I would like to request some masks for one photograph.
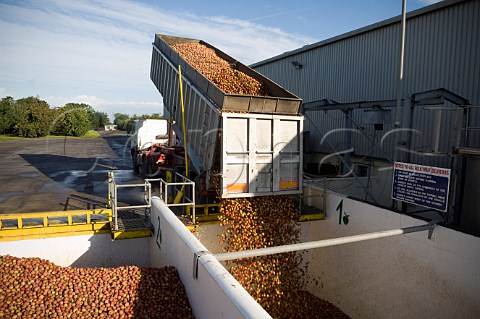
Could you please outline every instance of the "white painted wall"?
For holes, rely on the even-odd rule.
[[[190,304],[197,319],[228,318],[272,318],[245,290],[221,264],[210,254],[204,255],[198,259],[198,275],[195,279],[193,275],[194,267],[194,252],[208,251],[160,199],[155,196],[152,200],[151,221],[155,228],[153,237],[150,242],[150,254],[152,266],[159,267],[170,265],[176,268],[186,289]]]
[[[89,235],[58,237],[39,239],[0,242],[0,255],[10,255],[18,257],[39,257],[50,261],[60,266],[87,267],[112,267],[130,265],[145,266],[149,266],[149,251],[148,246],[149,238],[142,238],[126,240],[112,241],[110,234],[100,234],[96,235]]]
[[[429,240],[427,231],[339,246],[310,250],[308,254],[310,277],[318,281],[318,285],[313,282],[309,284],[308,291],[335,304],[353,318],[478,318],[480,311],[480,238],[475,237],[443,227],[437,226],[434,232],[433,240]],[[327,220],[302,223],[302,241],[311,241],[352,235],[424,224],[423,221],[346,198],[334,193],[327,193]],[[349,216],[348,224],[339,224],[338,204],[343,200],[343,209]]]

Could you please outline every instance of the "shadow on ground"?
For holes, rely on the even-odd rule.
[[[106,188],[107,174],[108,170],[103,159],[99,158],[77,158],[66,156],[43,154],[20,154],[20,156],[32,166],[36,168],[39,172],[66,188],[70,188],[78,192],[93,195],[103,195],[98,193],[98,188]]]
[[[58,191],[59,187],[65,191],[72,190],[74,194],[93,199],[106,199],[108,195],[108,171],[114,171],[117,184],[129,184],[141,182],[141,178],[133,173],[131,166],[130,143],[129,137],[123,133],[113,132],[102,132],[102,138],[85,141],[85,139],[67,139],[60,145],[59,141],[50,142],[47,154],[43,150],[42,154],[29,153],[17,154],[41,174],[49,178],[51,182],[46,182],[40,189],[45,193]],[[127,193],[127,197],[134,198],[138,196]]]

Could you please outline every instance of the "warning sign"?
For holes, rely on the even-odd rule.
[[[450,178],[451,170],[449,169],[419,165],[408,163],[394,162],[394,168],[392,194],[392,198],[398,200],[446,212],[448,207],[448,199]]]

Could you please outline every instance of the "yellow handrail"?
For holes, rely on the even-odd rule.
[[[73,225],[73,216],[86,216],[85,224],[90,224],[92,221],[91,215],[94,214],[103,215],[107,214],[109,219],[105,221],[107,222],[111,220],[111,214],[112,214],[110,209],[97,209],[93,210],[83,210],[65,211],[43,212],[26,213],[4,214],[0,215],[0,231],[3,227],[3,222],[6,220],[17,220],[17,229],[24,229],[24,219],[42,219],[42,227],[48,227],[48,219],[56,217],[67,217],[67,225]]]

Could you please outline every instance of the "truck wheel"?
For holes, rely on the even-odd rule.
[[[146,177],[148,173],[147,170],[148,162],[146,157],[142,157],[142,165],[139,167],[139,171],[142,176],[142,177]]]
[[[136,158],[137,158],[135,150],[132,148],[130,152],[131,152],[132,167],[134,172],[136,173],[140,173],[139,172],[140,165],[137,163]]]
[[[153,177],[154,171],[154,166],[153,168],[154,164],[153,161],[150,157],[147,162],[146,173],[147,171],[147,176],[149,177]]]
[[[139,173],[140,171],[140,166],[136,161],[136,159],[133,155],[132,157],[132,162],[133,170],[135,173]]]

